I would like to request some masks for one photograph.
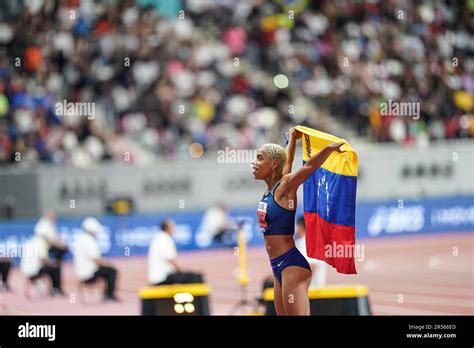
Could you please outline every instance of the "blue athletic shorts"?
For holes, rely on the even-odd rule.
[[[305,268],[311,271],[309,263],[296,247],[275,258],[270,260],[273,273],[275,277],[281,285],[282,281],[282,272],[286,267],[291,266],[297,266]]]

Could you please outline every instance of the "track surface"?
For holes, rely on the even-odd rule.
[[[328,284],[363,284],[369,287],[369,298],[374,315],[423,315],[474,314],[474,274],[473,270],[474,240],[474,233],[452,234],[435,234],[426,236],[392,237],[370,240],[359,240],[359,244],[364,247],[363,260],[357,260],[358,275],[350,276],[338,274],[332,269],[328,272]],[[136,315],[140,314],[140,302],[137,295],[138,289],[146,284],[146,256],[130,256],[112,260],[119,270],[118,295],[122,301],[118,303],[101,303],[101,290],[97,288],[88,289],[86,293],[87,301],[86,305],[79,302],[71,263],[65,263],[63,270],[63,284],[68,297],[56,298],[45,297],[33,287],[31,300],[27,300],[24,295],[25,279],[16,267],[12,272],[10,281],[13,291],[8,293],[0,292],[0,314],[7,315]],[[184,268],[203,271],[212,291],[210,299],[211,303],[211,314],[228,315],[239,298],[239,285],[236,279],[237,269],[237,259],[231,248],[218,250],[180,253],[180,262]],[[250,299],[260,295],[262,281],[270,272],[269,262],[263,247],[248,249],[249,272],[251,280],[248,292]],[[242,312],[249,312],[251,308],[244,308]]]

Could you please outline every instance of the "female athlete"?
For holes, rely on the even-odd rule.
[[[265,144],[257,152],[256,158],[252,163],[254,179],[264,180],[268,187],[259,203],[257,211],[258,221],[263,233],[267,250],[274,276],[274,302],[277,315],[310,315],[308,290],[311,279],[311,268],[306,260],[296,247],[293,239],[297,201],[297,189],[313,172],[323,164],[333,151],[342,152],[340,148],[344,142],[330,144],[321,151],[312,157],[299,169],[295,173],[291,173],[295,150],[296,140],[301,138],[302,133],[291,127],[289,141],[286,150],[278,144]]]

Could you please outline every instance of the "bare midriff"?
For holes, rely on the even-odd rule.
[[[293,240],[293,235],[266,235],[264,236],[267,252],[271,260],[281,255],[295,247],[294,238]]]

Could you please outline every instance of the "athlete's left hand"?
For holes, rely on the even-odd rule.
[[[330,149],[332,150],[330,151],[338,151],[336,152],[341,153],[346,152],[340,149],[345,143],[346,142],[341,142],[337,143],[333,143],[326,146]]]

